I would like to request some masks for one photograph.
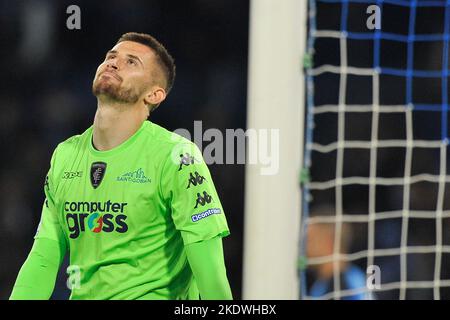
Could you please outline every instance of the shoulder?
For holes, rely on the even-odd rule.
[[[80,134],[74,135],[59,143],[55,149],[53,153],[53,161],[57,161],[59,162],[65,160],[63,159],[72,158],[76,154],[80,152],[80,151],[88,146],[90,134],[92,130],[92,126]]]
[[[157,150],[157,156],[152,156],[153,160],[159,159],[158,161],[162,167],[162,171],[173,170],[178,171],[181,165],[197,164],[204,165],[204,160],[201,151],[195,143],[177,133],[170,131],[154,123],[150,123],[149,128],[151,127],[152,133],[151,143]]]
[[[152,132],[152,138],[156,140],[156,141],[165,145],[171,146],[179,144],[188,144],[190,145],[194,143],[179,134],[175,132],[169,130],[159,125],[152,122],[148,122],[147,130],[148,132]]]
[[[167,155],[172,154],[177,154],[181,152],[191,152],[197,154],[200,152],[196,144],[177,133],[170,131],[163,127],[154,123],[150,122],[146,129],[151,133],[151,143],[155,145],[158,149],[160,153]]]

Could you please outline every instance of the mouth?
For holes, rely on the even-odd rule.
[[[113,72],[107,71],[105,71],[101,73],[100,76],[103,76],[104,75],[112,77],[118,80],[118,81],[122,81],[121,77],[115,73]]]

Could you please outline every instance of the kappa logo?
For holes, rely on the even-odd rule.
[[[122,182],[142,183],[150,183],[151,179],[146,176],[142,168],[139,168],[138,170],[126,173],[121,176],[117,177],[116,180]]]
[[[49,180],[48,175],[46,175],[44,183],[44,189],[45,187],[48,191],[49,187]]]
[[[192,184],[195,188],[195,186],[200,185],[207,179],[202,176],[196,171],[195,170],[195,175],[191,173],[190,172],[190,177],[188,181],[189,181],[188,185],[186,189],[189,189]]]
[[[101,183],[104,177],[106,170],[107,164],[103,162],[96,162],[91,164],[91,172],[90,177],[92,186],[93,186],[95,190]]]
[[[197,197],[196,204],[194,208],[195,209],[197,208],[199,204],[202,206],[203,206],[206,204],[207,204],[211,203],[212,199],[212,198],[205,190],[203,193],[203,197],[200,193],[197,193]]]
[[[49,192],[49,182],[48,173],[45,178],[44,187],[47,192]],[[45,205],[48,209],[49,208],[47,196],[45,199]]]
[[[190,155],[189,153],[184,153],[186,154],[180,154],[180,165],[178,171],[182,170],[183,168],[183,166],[187,166],[195,164],[195,162],[199,163],[200,161],[195,158],[196,157]]]

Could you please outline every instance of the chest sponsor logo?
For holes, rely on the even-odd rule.
[[[100,185],[104,177],[106,170],[107,164],[103,162],[96,162],[91,164],[91,171],[90,175],[91,183],[95,190],[99,185]]]
[[[94,233],[99,233],[103,232],[108,233],[114,232],[121,233],[126,233],[128,230],[128,226],[126,222],[125,208],[128,203],[116,203],[109,200],[105,202],[64,202],[64,208],[65,216],[70,239],[76,239],[83,233],[87,231]]]
[[[142,168],[139,168],[138,170],[126,173],[116,178],[117,181],[122,182],[140,183],[141,184],[146,183],[150,183],[151,179],[146,176]]]

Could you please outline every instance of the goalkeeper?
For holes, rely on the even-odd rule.
[[[82,134],[74,136],[59,144],[53,153],[44,188],[46,198],[43,206],[41,219],[32,248],[17,277],[10,299],[49,299],[53,291],[58,270],[66,254],[70,256],[71,270],[77,270],[79,285],[72,287],[70,299],[232,299],[223,257],[222,237],[229,235],[226,218],[210,174],[199,150],[193,143],[147,120],[151,112],[165,99],[173,84],[175,76],[175,67],[173,59],[162,45],[150,35],[128,32],[120,38],[97,69],[92,88],[98,104],[93,125]]]

